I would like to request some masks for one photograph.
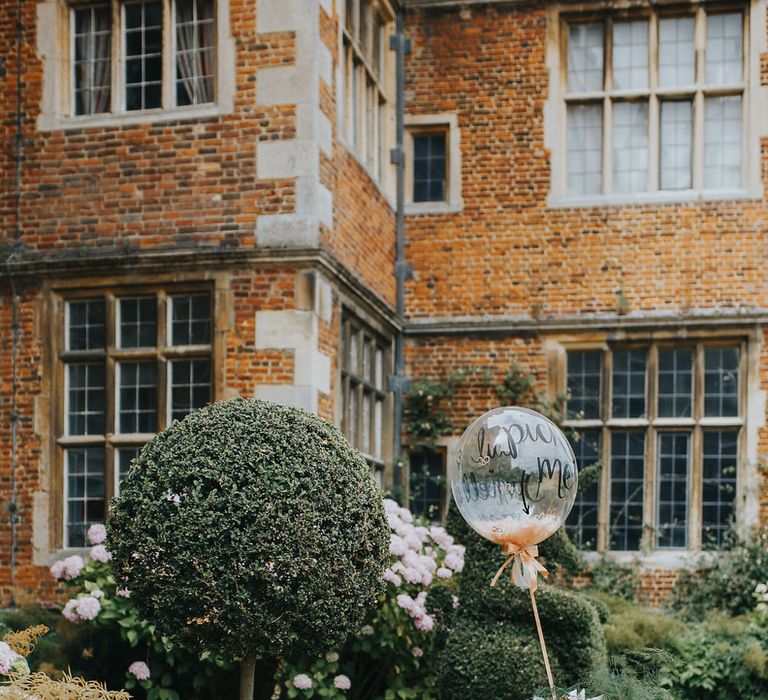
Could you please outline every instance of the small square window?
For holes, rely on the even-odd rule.
[[[120,314],[118,348],[135,348],[154,347],[157,342],[157,303],[155,297],[147,297],[143,298],[124,298],[119,300],[119,313]]]
[[[412,197],[414,202],[440,202],[446,200],[446,132],[429,134],[413,134],[413,190]]]
[[[67,305],[67,350],[84,350],[103,349],[105,345],[105,302],[102,298],[98,299],[71,301]]]

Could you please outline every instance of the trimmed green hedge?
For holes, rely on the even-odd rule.
[[[466,523],[456,509],[452,507],[447,518],[447,528],[467,549],[459,590],[460,607],[453,616],[443,608],[443,615],[450,630],[446,637],[446,660],[440,667],[441,684],[448,698],[471,700],[491,697],[530,698],[546,679],[529,593],[510,584],[506,573],[494,588],[490,586],[491,579],[504,560],[500,548],[477,535]],[[541,580],[536,598],[549,655],[556,681],[564,685],[574,683],[596,671],[606,660],[605,642],[596,606],[585,596],[546,584]],[[553,557],[546,560],[547,567],[555,568],[558,563]],[[515,671],[520,657],[521,672]]]
[[[208,406],[177,422],[146,445],[126,476],[108,524],[110,547],[119,584],[128,588],[141,614],[156,624],[161,632],[184,645],[238,657],[251,653],[268,657],[321,651],[340,643],[358,628],[383,588],[381,578],[388,552],[389,531],[380,493],[363,458],[331,424],[305,412],[261,401],[237,399]]]

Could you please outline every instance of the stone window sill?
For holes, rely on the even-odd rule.
[[[731,201],[758,200],[764,196],[762,185],[753,187],[722,190],[683,190],[651,192],[632,195],[611,195],[575,196],[550,195],[548,199],[548,206],[555,209],[566,208],[593,208],[597,207],[657,205],[714,201]]]

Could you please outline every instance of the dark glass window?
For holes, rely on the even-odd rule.
[[[124,433],[147,433],[156,432],[158,428],[157,415],[157,399],[156,380],[157,368],[154,361],[147,362],[120,362],[119,367],[120,382],[119,391],[119,432]]]
[[[446,133],[436,134],[414,134],[413,139],[413,202],[436,202],[445,201],[446,197]]]
[[[646,415],[645,403],[646,383],[646,350],[625,350],[613,352],[612,389],[612,417],[617,418],[640,418]]]
[[[210,343],[211,335],[210,295],[199,295],[175,296],[172,299],[172,326],[171,331],[172,345],[176,346],[183,345],[197,345]]]
[[[72,363],[67,365],[68,390],[67,395],[68,403],[67,410],[69,435],[86,435],[103,434],[105,425],[105,367],[103,363]]]
[[[705,416],[737,416],[739,412],[739,349],[735,347],[728,347],[724,348],[705,348],[705,385],[704,412]]]
[[[658,357],[658,416],[663,417],[690,417],[692,413],[692,389],[693,385],[692,376],[693,351],[689,348],[675,349],[664,348],[659,350]]]
[[[734,431],[706,430],[703,437],[702,524],[702,546],[706,549],[716,548],[725,544],[725,536],[730,530],[734,514],[737,479],[738,433]]]
[[[599,478],[586,488],[579,484],[577,496],[566,524],[566,529],[573,542],[583,550],[593,550],[597,549]],[[577,466],[579,471],[600,461],[601,430],[583,430],[578,432],[578,438],[570,441],[576,457]]]
[[[66,510],[65,525],[65,546],[74,547],[82,547],[87,545],[86,534],[88,527],[92,524],[104,521],[105,511],[104,495],[105,491],[104,448],[67,449],[65,453],[65,506]]]
[[[567,385],[568,396],[567,405],[569,414],[577,414],[578,418],[591,419],[600,417],[601,393],[601,374],[602,352],[598,350],[586,350],[568,352]]]
[[[72,62],[72,70],[74,90],[74,115],[96,114],[110,111],[111,83],[111,45],[112,31],[111,8],[107,5],[75,9],[74,14],[74,54]]]
[[[442,519],[446,490],[445,458],[443,453],[434,452],[430,453],[414,453],[409,456],[410,482],[409,484],[410,508],[414,515],[420,515],[432,521],[436,521]]]
[[[176,360],[171,363],[171,420],[183,419],[191,411],[204,406],[211,401],[211,374],[210,361],[206,358],[196,360]]]
[[[610,550],[638,550],[641,542],[643,525],[644,448],[646,443],[644,433],[636,432],[615,432],[611,434],[610,515],[609,530]]]
[[[155,108],[162,106],[163,52],[162,38],[163,28],[162,2],[156,1],[127,3],[124,8],[125,82],[125,107],[128,111]]]
[[[657,534],[657,547],[683,548],[687,546],[689,457],[690,445],[690,434],[686,432],[671,432],[658,434],[658,463]]]
[[[120,317],[119,332],[119,348],[155,347],[157,340],[157,303],[155,297],[147,297],[145,298],[125,298],[119,300]]]
[[[86,350],[101,349],[105,347],[105,303],[104,298],[96,299],[72,301],[67,304],[68,313],[67,330],[67,350]]]

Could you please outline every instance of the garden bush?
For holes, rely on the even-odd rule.
[[[316,652],[342,643],[351,632],[359,629],[366,613],[380,595],[388,545],[388,530],[380,495],[364,459],[331,424],[305,412],[255,400],[237,399],[212,405],[191,414],[150,441],[134,461],[113,504],[109,525],[109,539],[118,585],[130,589],[132,602],[160,633],[182,645],[234,657],[254,655],[264,657]]]
[[[768,580],[768,530],[760,529],[746,542],[733,538],[729,548],[704,555],[699,568],[682,572],[673,590],[672,606],[684,618],[690,620],[704,620],[714,609],[732,615],[744,614],[754,608],[753,591],[756,584]]]
[[[453,539],[443,528],[415,520],[410,512],[389,499],[384,502],[391,531],[389,565],[384,574],[386,589],[360,631],[342,647],[330,653],[286,660],[278,668],[274,698],[345,698],[349,700],[402,699],[431,700],[440,696],[435,669],[445,641],[445,618],[459,607],[456,580],[464,565],[464,547]]]
[[[538,642],[529,594],[509,583],[508,577],[502,577],[496,587],[490,587],[490,581],[503,560],[500,549],[471,530],[456,509],[450,509],[446,526],[451,533],[467,545],[466,559],[459,586],[460,609],[446,621],[451,628],[447,638],[446,655],[455,660],[464,658],[460,669],[447,662],[440,665],[441,685],[450,698],[478,699],[487,697],[488,686],[484,676],[494,657],[488,646],[473,643],[486,631],[493,636],[494,642],[500,649],[516,650],[525,657],[528,671],[511,685],[509,694],[500,693],[494,697],[529,698],[544,678],[544,666]],[[540,585],[536,595],[540,615],[551,663],[559,680],[583,678],[605,663],[606,655],[604,638],[596,608],[586,596],[550,585]],[[499,652],[495,657],[495,671],[491,676],[496,680],[510,673],[509,668],[515,664],[514,658]],[[554,569],[559,563],[551,556],[545,563]]]

